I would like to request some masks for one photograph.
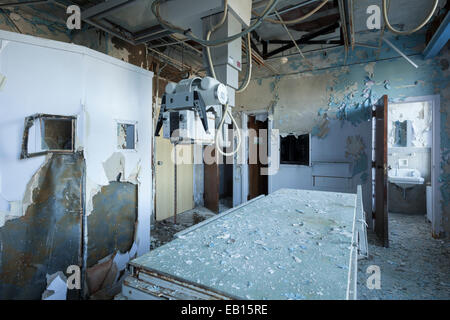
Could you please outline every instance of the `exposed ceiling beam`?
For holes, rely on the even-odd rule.
[[[163,33],[161,32],[167,31],[161,25],[157,25],[134,33],[134,37],[136,40],[140,40],[142,38],[152,34]]]
[[[340,22],[337,22],[329,26],[323,28],[315,32],[313,32],[303,36],[299,39],[295,41],[297,45],[306,44],[306,42],[315,38],[321,35],[323,35],[331,32],[336,30],[336,29],[340,27]],[[279,48],[267,53],[263,55],[263,58],[266,59],[270,57],[280,53],[286,50],[293,48],[296,45],[292,42],[289,43]]]
[[[164,30],[163,32],[159,32],[152,34],[150,34],[138,40],[135,39],[136,43],[139,44],[146,43],[155,40],[160,39],[167,36],[171,35],[173,33],[170,31]]]

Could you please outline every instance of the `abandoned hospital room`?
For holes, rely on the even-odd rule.
[[[0,0],[0,300],[107,300],[117,305],[132,300],[221,300],[377,300],[450,300],[450,0]],[[265,312],[261,304],[253,312]]]

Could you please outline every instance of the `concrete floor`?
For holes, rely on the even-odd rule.
[[[380,247],[373,233],[369,232],[369,260],[359,260],[358,287],[358,299],[366,300],[393,299],[450,299],[450,241],[433,239],[431,235],[431,225],[423,215],[389,213],[389,226],[390,248]],[[380,267],[381,273],[381,290],[368,289],[366,283],[369,274],[366,274],[367,266],[376,265]]]

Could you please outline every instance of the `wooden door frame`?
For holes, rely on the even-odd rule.
[[[242,142],[241,146],[242,158],[240,163],[234,163],[234,173],[235,177],[239,176],[240,180],[240,186],[233,186],[233,190],[237,190],[233,194],[233,202],[235,206],[246,202],[249,194],[248,165],[248,154],[249,150],[248,131],[248,116],[250,115],[267,114],[268,118],[268,155],[269,159],[272,159],[272,152],[277,152],[280,150],[272,150],[273,143],[272,139],[279,139],[279,136],[273,138],[273,112],[263,109],[257,110],[241,111],[241,122]],[[268,192],[269,194],[273,192],[273,176],[269,174],[268,177]],[[235,179],[233,184],[239,183]],[[240,193],[236,192],[240,190]]]
[[[204,201],[204,207],[216,213],[219,213],[220,189],[220,178],[219,165],[216,160],[213,164],[206,164],[203,157],[203,162],[204,174],[203,178],[204,182],[204,195],[203,193]],[[211,183],[211,179],[207,179],[207,175],[209,174],[209,171],[213,172],[212,167],[215,167],[215,174],[216,174],[215,178],[217,182],[217,187],[216,185],[217,190],[216,194],[213,196],[217,199],[213,199],[213,202],[207,199],[212,197],[210,197],[212,188],[208,186],[208,183]],[[210,148],[214,147],[211,153],[214,157],[216,153],[215,145],[207,145],[209,146],[204,146],[203,151],[204,152],[206,148]],[[214,204],[210,203],[214,202]]]
[[[375,188],[374,192],[375,196],[375,212],[374,216],[375,220],[374,227],[375,232],[382,242],[384,247],[389,247],[389,236],[388,214],[387,173],[387,152],[387,142],[388,108],[389,101],[387,95],[385,95],[379,99],[375,105],[374,115],[373,119],[375,119],[375,157],[374,161],[375,171]],[[382,147],[383,151],[382,160],[382,165],[379,164],[380,160],[379,154],[379,143],[378,139],[379,133],[379,127],[376,123],[380,120],[379,114],[383,114],[383,136]],[[382,177],[382,192],[380,192],[380,177]],[[381,195],[382,201],[379,200]]]
[[[241,183],[242,203],[246,202],[248,198],[249,192],[249,169],[248,162],[249,152],[248,129],[248,117],[257,115],[266,114],[268,123],[268,136],[267,140],[268,148],[268,157],[270,160],[273,152],[272,147],[273,112],[265,109],[256,110],[242,111],[241,122],[242,120],[241,127],[244,130],[245,127],[245,135],[242,142],[244,148],[243,153],[244,161],[246,161],[242,164],[241,177]],[[268,194],[273,193],[273,176],[269,174],[267,178],[267,190]]]

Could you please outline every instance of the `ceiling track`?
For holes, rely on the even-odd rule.
[[[317,37],[334,31],[338,28],[339,28],[341,24],[340,22],[337,22],[325,27],[318,30],[319,31],[312,32],[303,36],[295,41],[297,45],[300,45],[307,44],[308,41],[312,40]],[[283,52],[294,47],[296,45],[291,41],[287,44],[283,46],[272,51],[265,53],[264,51],[266,50],[263,50],[263,58],[266,59],[275,55]],[[263,47],[268,45],[269,42],[265,41],[263,43]]]

